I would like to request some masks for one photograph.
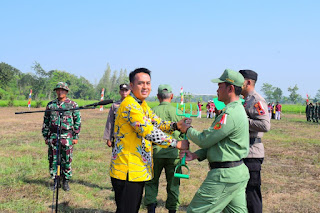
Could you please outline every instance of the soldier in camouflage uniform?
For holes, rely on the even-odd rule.
[[[314,110],[314,121],[318,123],[319,119],[319,103],[315,103]]]
[[[310,119],[310,123],[311,121],[315,122],[315,105],[312,104],[314,103],[309,103],[311,104],[310,107],[310,114],[309,112]]]
[[[74,111],[65,111],[63,114],[63,118],[61,122],[61,165],[61,173],[63,180],[63,188],[66,192],[70,190],[68,182],[72,175],[72,170],[71,168],[73,145],[77,144],[81,125],[81,118],[79,109]],[[55,111],[45,112],[43,125],[42,132],[45,142],[48,146],[48,151],[49,169],[52,179],[54,179],[56,175],[57,171],[57,150],[58,146],[57,141],[57,136],[59,124],[59,112]],[[69,89],[67,84],[63,82],[59,82],[54,89],[57,94],[57,99],[52,101],[47,104],[46,110],[55,109],[70,109],[78,107],[77,103],[67,98],[67,94]]]

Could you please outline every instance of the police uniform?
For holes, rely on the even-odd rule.
[[[263,161],[264,157],[264,147],[261,139],[264,133],[270,130],[270,118],[268,112],[268,106],[264,98],[260,95],[254,90],[249,93],[245,99],[244,107],[249,119],[250,147],[249,155],[247,157],[244,161],[248,168],[250,172],[250,177],[246,191],[247,197],[248,212],[262,212],[261,180],[261,165]],[[257,73],[251,70],[240,70],[239,72],[243,75],[245,79],[257,80]]]
[[[119,100],[115,102],[111,105],[108,115],[108,116],[105,127],[103,139],[106,140],[110,140],[114,145],[114,123],[116,114],[119,107],[122,101],[123,100]],[[129,90],[129,85],[125,84],[121,84],[119,87],[120,90],[124,89]]]
[[[199,162],[207,158],[211,169],[207,176],[195,195],[188,207],[187,212],[204,213],[228,211],[233,212],[247,212],[245,190],[249,177],[249,171],[242,159],[248,155],[249,149],[248,140],[249,142],[249,127],[246,113],[243,107],[240,99],[228,104],[216,118],[210,127],[202,132],[200,132],[192,128],[187,129],[187,138],[202,148],[196,152]],[[218,79],[211,80],[215,83],[225,82],[230,83],[236,86],[241,87],[244,81],[243,77],[237,72],[230,70],[225,70],[222,76]]]

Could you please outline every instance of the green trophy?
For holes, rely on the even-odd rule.
[[[186,153],[182,159],[181,158],[180,164],[177,165],[175,169],[174,177],[179,178],[189,179],[190,175],[190,170],[186,164]],[[192,106],[190,103],[190,113],[186,113],[185,110],[185,104],[183,104],[183,113],[181,114],[178,112],[179,108],[179,104],[177,104],[176,113],[177,115],[186,117],[187,118],[193,117],[197,117],[199,113],[199,108],[197,105],[197,114],[193,115],[192,112]],[[181,168],[184,167],[188,170],[187,174],[183,174],[181,169],[181,173],[179,173],[177,172],[179,168]],[[186,141],[187,139],[186,134],[184,138]]]

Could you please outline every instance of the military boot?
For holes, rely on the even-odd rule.
[[[66,191],[70,191],[70,190],[68,182],[69,180],[64,177],[63,180],[63,190]]]
[[[169,213],[176,213],[176,210],[169,210]]]
[[[147,205],[148,213],[155,213],[155,209],[157,205],[158,204],[155,203]]]

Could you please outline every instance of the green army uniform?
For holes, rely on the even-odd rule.
[[[249,171],[242,159],[248,156],[249,150],[249,126],[247,116],[240,99],[226,105],[219,116],[217,116],[211,126],[206,130],[200,132],[192,128],[187,129],[187,138],[199,146],[201,149],[195,152],[198,156],[198,160],[201,161],[208,159],[211,170],[208,173],[206,178],[196,193],[188,207],[187,212],[202,213],[229,212],[247,212],[246,197],[245,191],[249,177]],[[226,69],[222,76],[218,79],[211,80],[215,83],[227,82],[239,87],[243,84],[244,80],[240,73]]]
[[[153,168],[154,172],[154,176],[152,180],[146,182],[145,187],[145,192],[144,203],[146,206],[157,203],[158,188],[159,184],[159,179],[164,167],[165,171],[167,183],[167,198],[165,207],[169,210],[177,210],[179,207],[179,194],[180,178],[174,178],[174,172],[175,168],[179,162],[179,150],[175,148],[161,148],[160,146],[153,144],[153,152],[154,164]],[[171,105],[171,103],[163,101],[157,106],[152,109],[156,115],[157,115],[163,120],[177,122],[183,118],[176,114],[176,108]],[[172,137],[178,140],[183,140],[183,137],[179,131],[175,131],[172,135]],[[179,113],[183,114],[182,113],[179,109]]]
[[[79,109],[74,111],[67,111],[63,113],[63,118],[61,121],[61,158],[62,176],[67,180],[71,179],[72,174],[72,170],[71,166],[73,151],[73,146],[72,141],[79,138],[80,129],[81,125],[81,117]],[[57,152],[58,144],[57,144],[59,121],[59,112],[55,111],[48,111],[50,112],[45,112],[44,117],[42,132],[42,134],[45,140],[48,141],[48,149],[49,171],[53,180],[55,178],[57,171]],[[65,101],[61,102],[57,99],[52,101],[47,104],[46,110],[59,109],[68,109],[77,108],[78,106],[76,102],[72,101],[67,97]],[[55,89],[61,88],[67,90],[68,88],[67,84],[60,82]]]

